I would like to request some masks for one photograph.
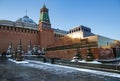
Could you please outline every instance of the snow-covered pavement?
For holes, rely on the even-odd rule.
[[[14,62],[18,64],[23,63],[28,63],[28,61],[18,61],[11,59],[7,59],[10,61]]]
[[[25,60],[29,62],[26,64],[22,64],[20,65],[30,67],[38,69],[42,70],[40,69],[47,71],[49,71],[53,73],[59,74],[63,75],[61,74],[67,75],[69,73],[73,73],[84,72],[89,73],[95,75],[93,74],[98,75],[113,77],[120,78],[120,74],[108,72],[94,70],[79,68],[71,67],[58,65],[47,63],[43,63],[39,61],[29,60]]]

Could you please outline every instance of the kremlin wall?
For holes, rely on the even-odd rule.
[[[38,26],[32,19],[30,19],[27,15],[22,18],[19,19],[14,22],[6,20],[0,20],[0,54],[1,54],[7,50],[11,42],[15,50],[16,49],[20,39],[22,41],[23,49],[26,53],[27,52],[29,43],[31,42],[32,45],[36,45],[40,47],[41,48],[46,48],[46,57],[51,58],[71,59],[73,58],[77,51],[78,48],[80,50],[78,51],[82,54],[82,58],[85,59],[86,57],[87,51],[89,47],[93,53],[94,59],[107,59],[120,57],[120,42],[117,40],[94,34],[89,27],[86,27],[82,25],[79,26],[69,30],[69,31],[60,30],[60,29],[51,28],[51,24],[50,22],[48,10],[45,5],[40,9],[40,17]]]

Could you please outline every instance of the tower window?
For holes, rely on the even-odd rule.
[[[31,30],[29,30],[29,33],[31,33]]]
[[[9,27],[7,27],[7,30],[9,30]]]
[[[25,28],[25,32],[26,34],[26,30]]]
[[[12,30],[13,30],[12,26],[11,29]]]
[[[23,32],[23,29],[20,30]]]
[[[1,26],[1,29],[3,29],[3,26]]]
[[[38,35],[38,30],[37,33]]]
[[[4,27],[0,26],[1,29]]]
[[[32,33],[33,33],[32,29],[31,32]]]
[[[75,31],[78,31],[76,27]]]
[[[19,28],[17,28],[18,33],[19,32]]]
[[[35,35],[35,30],[34,33]]]
[[[79,30],[80,32],[80,27]]]
[[[16,28],[13,29],[16,31]]]
[[[5,30],[5,27],[2,28]]]
[[[30,32],[28,29],[28,34]]]
[[[73,29],[72,32],[73,34]]]

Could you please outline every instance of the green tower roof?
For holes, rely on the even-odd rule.
[[[46,5],[44,3],[43,8],[46,8]]]
[[[41,10],[39,22],[45,22],[50,24],[49,13],[48,15],[48,10],[45,5],[46,4],[44,4]]]

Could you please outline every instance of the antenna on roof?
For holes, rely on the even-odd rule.
[[[43,0],[44,2],[45,5],[45,0]]]
[[[46,0],[42,0],[44,1],[44,5],[46,5]]]
[[[25,11],[27,17],[27,8]]]

